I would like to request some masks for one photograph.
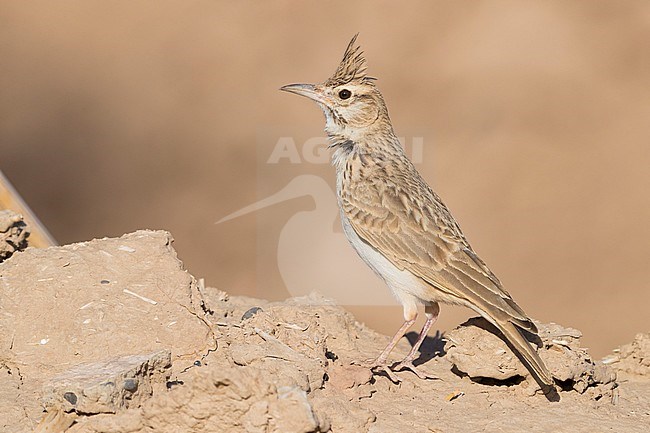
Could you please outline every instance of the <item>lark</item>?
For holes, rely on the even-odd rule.
[[[409,369],[421,378],[429,378],[412,365],[421,345],[439,314],[439,303],[461,305],[472,309],[493,324],[501,333],[543,389],[554,389],[554,382],[551,374],[526,336],[537,337],[537,327],[515,302],[496,276],[473,250],[455,219],[440,198],[428,185],[408,158],[393,129],[385,102],[372,77],[368,77],[365,58],[354,36],[348,45],[342,60],[332,76],[321,84],[292,84],[284,86],[281,90],[304,96],[316,102],[325,114],[326,130],[332,151],[332,163],[336,170],[336,190],[343,230],[351,245],[365,262],[386,284],[403,307],[404,323],[381,353],[368,367],[383,371],[393,380],[401,380],[393,372]],[[424,326],[407,356],[398,364],[389,367],[388,357],[395,346],[413,324],[423,304],[426,317]]]

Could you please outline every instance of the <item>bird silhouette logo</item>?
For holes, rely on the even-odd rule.
[[[316,175],[304,174],[295,177],[279,191],[220,219],[216,224],[222,224],[235,219],[290,200],[307,196],[312,199],[314,206],[309,210],[298,211],[289,218],[281,229],[277,247],[277,264],[283,282],[288,292],[293,296],[301,296],[317,292],[343,305],[394,305],[395,302],[388,291],[382,289],[382,282],[363,263],[348,243],[343,233],[334,231],[339,212],[334,191],[323,178]]]

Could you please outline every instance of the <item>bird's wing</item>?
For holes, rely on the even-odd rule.
[[[349,183],[340,196],[342,209],[359,237],[375,248],[385,257],[400,269],[409,271],[440,291],[474,305],[497,321],[509,321],[526,330],[536,332],[535,326],[502,286],[500,282],[487,266],[473,251],[450,212],[438,197],[415,171],[414,176],[403,176],[399,182],[384,178],[368,178],[361,182]]]

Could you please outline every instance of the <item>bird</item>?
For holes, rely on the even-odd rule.
[[[473,250],[456,220],[441,199],[426,182],[407,156],[394,131],[384,99],[376,84],[376,78],[368,76],[365,55],[357,43],[358,33],[348,44],[343,57],[333,75],[320,84],[287,84],[279,89],[314,100],[325,114],[325,127],[336,175],[336,194],[343,230],[349,242],[363,260],[385,283],[403,308],[404,323],[376,359],[366,364],[372,371],[384,371],[392,381],[402,380],[394,373],[408,369],[422,379],[432,378],[413,365],[421,345],[440,312],[439,303],[465,306],[479,314],[496,327],[545,393],[555,392],[554,378],[528,338],[539,341],[537,326],[513,299],[496,276]],[[388,365],[389,354],[415,321],[423,305],[426,320],[412,348],[403,360],[395,365]]]

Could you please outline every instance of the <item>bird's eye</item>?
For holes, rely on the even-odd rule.
[[[340,98],[345,100],[346,99],[350,98],[352,95],[351,91],[350,91],[346,89],[342,89],[338,94]]]

